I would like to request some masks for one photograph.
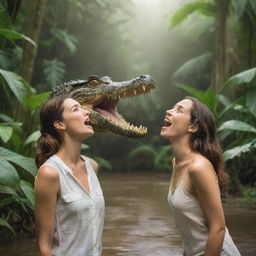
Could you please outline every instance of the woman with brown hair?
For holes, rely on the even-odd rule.
[[[39,169],[35,183],[35,214],[38,245],[41,256],[79,256],[83,255],[90,256],[100,256],[102,249],[102,235],[104,219],[104,212],[105,208],[103,194],[96,174],[98,167],[97,163],[92,159],[80,155],[82,141],[94,134],[93,128],[89,124],[89,112],[82,109],[79,103],[68,96],[59,96],[51,98],[45,103],[40,112],[41,130],[41,136],[38,141],[38,151],[36,157],[36,164]]]
[[[215,121],[213,116],[209,109],[199,101],[192,97],[186,97],[175,105],[172,109],[166,111],[166,115],[164,121],[164,125],[161,130],[161,136],[169,140],[172,146],[174,157],[172,164],[173,169],[168,196],[168,202],[170,206],[177,225],[180,231],[184,249],[184,255],[189,256],[197,256],[201,255],[210,256],[239,256],[240,254],[233,242],[225,225],[225,220],[221,200],[220,190],[224,189],[227,183],[228,177],[224,171],[224,164],[221,155],[221,149],[217,141]]]

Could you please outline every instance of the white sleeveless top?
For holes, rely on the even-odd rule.
[[[187,193],[184,188],[182,180],[176,187],[172,193],[170,188],[169,190],[168,197],[168,202],[171,208],[176,224],[180,231],[184,250],[185,256],[195,256],[204,255],[204,251],[205,249],[208,236],[208,231],[206,225],[206,221],[203,214],[200,204],[197,198]],[[235,245],[229,233],[227,227],[226,229],[222,251],[220,255],[223,256],[241,256]]]
[[[82,157],[85,162],[88,178],[90,193],[88,193],[75,176],[72,175],[73,171],[56,155],[52,155],[43,165],[51,166],[53,168],[58,172],[60,185],[60,194],[56,205],[54,229],[54,233],[52,245],[52,256],[100,256],[102,251],[102,235],[104,222],[105,206],[103,195],[98,179],[89,161],[86,157]]]

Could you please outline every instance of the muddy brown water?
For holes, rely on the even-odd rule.
[[[106,215],[103,239],[103,256],[178,256],[182,255],[181,241],[167,202],[170,174],[148,173],[105,173],[100,174],[100,179],[106,202]],[[226,222],[230,233],[235,243],[243,256],[256,256],[256,211],[244,208],[236,205],[226,200],[224,207]],[[36,256],[35,238],[27,238],[25,239],[20,239],[15,243],[0,247],[0,256]]]

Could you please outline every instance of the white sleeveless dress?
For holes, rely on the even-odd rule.
[[[100,256],[102,251],[102,235],[104,222],[105,206],[103,195],[98,179],[89,161],[86,157],[82,157],[85,162],[90,190],[90,193],[86,191],[79,181],[72,175],[73,171],[56,155],[52,155],[43,165],[51,166],[53,168],[58,172],[60,185],[60,195],[56,205],[54,231],[52,246],[52,256]]]
[[[206,222],[199,202],[197,198],[187,193],[184,188],[182,180],[176,187],[172,193],[170,188],[169,190],[168,197],[168,202],[171,208],[177,227],[179,228],[183,244],[184,252],[184,256],[197,256],[204,255],[204,252],[208,236],[208,230],[207,232]],[[229,233],[227,227],[224,238],[222,250],[220,256],[241,256],[232,239]]]

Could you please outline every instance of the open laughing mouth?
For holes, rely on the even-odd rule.
[[[165,119],[164,122],[164,127],[171,127],[172,126],[172,122],[169,120]]]

